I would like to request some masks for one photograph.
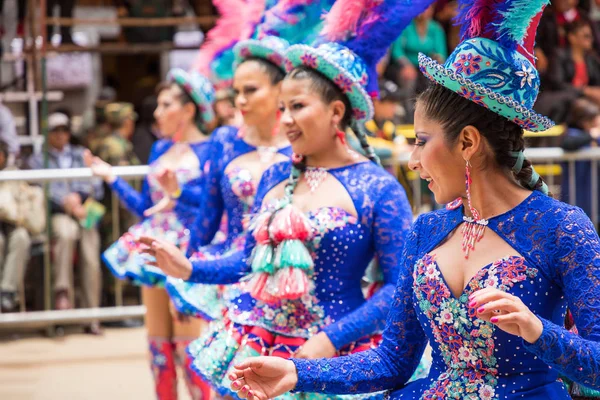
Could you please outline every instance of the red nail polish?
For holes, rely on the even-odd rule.
[[[481,313],[485,311],[485,308],[484,307],[480,307],[477,311],[479,313]]]
[[[492,317],[490,321],[493,323],[497,323],[498,322],[498,318],[496,317]]]
[[[477,302],[475,301],[471,301],[468,305],[469,307],[473,307],[477,305]]]

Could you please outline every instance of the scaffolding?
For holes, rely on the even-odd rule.
[[[27,103],[26,123],[28,135],[20,138],[21,144],[32,145],[35,151],[43,151],[45,171],[18,171],[29,175],[26,180],[35,181],[40,172],[45,178],[36,180],[44,183],[48,200],[48,177],[64,177],[65,170],[56,171],[48,170],[48,150],[47,146],[48,124],[48,101],[62,101],[65,95],[59,91],[48,91],[46,68],[48,58],[60,53],[77,52],[112,54],[125,54],[163,53],[174,50],[188,50],[198,48],[178,46],[171,42],[153,43],[101,43],[96,46],[86,47],[70,44],[49,47],[47,35],[49,25],[72,26],[84,24],[90,26],[146,27],[152,28],[194,24],[206,29],[215,24],[216,16],[144,18],[86,19],[47,17],[47,0],[27,0],[26,31],[22,53],[16,55],[7,54],[2,57],[2,62],[17,62],[22,61],[25,65],[25,90],[21,92],[0,92],[0,101]],[[82,323],[98,320],[119,320],[143,316],[145,311],[143,306],[123,307],[122,282],[115,280],[115,307],[58,311],[52,309],[52,299],[50,247],[51,227],[50,208],[47,202],[47,227],[43,243],[44,265],[44,311],[15,314],[0,314],[0,328],[46,328],[49,335],[53,335],[55,326],[59,324]],[[113,229],[113,237],[118,231],[118,207],[113,207],[112,213]],[[138,169],[120,172],[125,176],[136,177],[145,176],[146,171]],[[70,170],[68,179],[88,176],[90,172]],[[11,180],[11,172],[0,172],[1,180]],[[119,203],[113,197],[113,204]]]

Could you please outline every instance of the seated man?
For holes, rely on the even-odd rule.
[[[0,308],[2,313],[14,312],[19,310],[18,293],[19,288],[23,285],[24,276],[29,258],[31,242],[30,235],[22,223],[23,217],[20,212],[19,200],[21,200],[20,191],[24,182],[5,182],[0,185],[0,274],[1,278],[0,289]],[[10,152],[9,147],[5,142],[0,141],[0,170],[5,170]]]
[[[85,180],[71,180],[50,182],[51,213],[52,217],[51,223],[54,243],[53,253],[55,303],[57,309],[71,309],[70,295],[74,292],[72,275],[75,246],[79,240],[79,257],[82,277],[83,307],[99,307],[101,293],[100,240],[97,228],[83,228],[79,222],[86,219],[85,201],[89,198],[101,199],[103,194],[101,181]],[[65,169],[85,167],[83,156],[85,148],[69,144],[70,138],[70,122],[66,114],[54,113],[48,118],[49,132],[48,136],[49,154],[49,168]],[[43,168],[43,154],[35,154],[30,159],[29,166],[34,169]],[[99,325],[95,322],[90,328],[91,333],[99,333]]]

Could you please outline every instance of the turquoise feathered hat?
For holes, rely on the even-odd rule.
[[[524,129],[536,132],[547,130],[555,124],[551,120],[533,111],[533,106],[539,92],[540,78],[535,66],[533,51],[536,31],[544,8],[548,4],[548,0],[459,0],[459,13],[457,20],[461,25],[461,42],[443,65],[423,54],[419,55],[420,69],[427,78],[492,111],[516,123]]]

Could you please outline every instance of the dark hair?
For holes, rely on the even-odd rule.
[[[565,32],[565,35],[574,34],[578,32],[580,30],[585,27],[591,27],[592,26],[590,22],[585,18],[580,18],[569,23],[565,24],[564,28]]]
[[[263,58],[257,57],[252,56],[244,59],[238,66],[250,61],[256,62],[261,70],[268,76],[270,81],[272,85],[275,85],[282,81],[285,77],[285,72],[281,68],[277,66],[273,63]]]
[[[571,105],[568,121],[568,126],[577,128],[582,129],[584,123],[591,121],[600,115],[600,107],[593,102],[585,98],[581,98],[574,101]]]
[[[431,84],[418,98],[418,103],[422,105],[427,118],[440,123],[444,131],[446,141],[450,146],[455,143],[464,127],[473,126],[482,134],[489,144],[494,154],[495,161],[498,166],[512,173],[517,182],[523,187],[542,191],[545,184],[541,177],[531,186],[530,182],[534,171],[530,160],[524,159],[521,170],[517,173],[511,171],[518,161],[516,154],[524,150],[525,145],[523,128],[494,112],[473,102],[438,84]]]
[[[205,127],[204,122],[201,114],[199,105],[195,102],[185,89],[175,82],[161,82],[156,86],[155,91],[156,97],[165,90],[170,89],[175,86],[181,93],[177,98],[184,106],[191,103],[194,107],[195,112],[194,117],[194,121],[197,126],[203,131]],[[206,134],[208,132],[203,132]]]

